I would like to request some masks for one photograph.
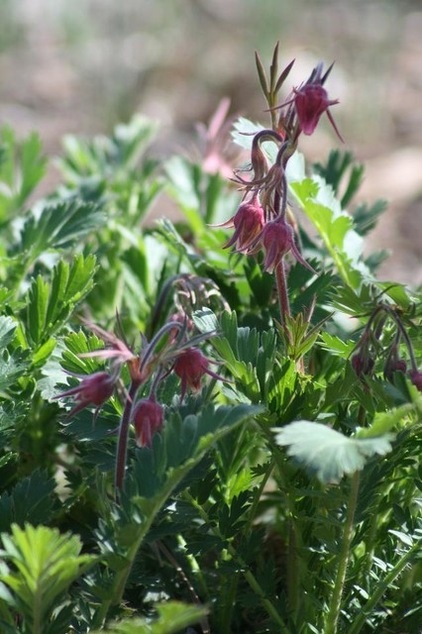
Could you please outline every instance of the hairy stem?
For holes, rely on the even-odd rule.
[[[282,259],[275,269],[275,274],[280,313],[281,324],[286,326],[286,316],[291,316],[290,309],[290,305],[289,301],[287,284],[284,261]]]
[[[325,621],[324,634],[336,634],[338,621],[341,609],[341,602],[345,583],[347,568],[349,562],[350,548],[353,537],[354,518],[357,504],[360,480],[360,472],[356,471],[353,475],[351,481],[351,485],[345,521],[338,559],[338,565],[336,577],[329,604],[329,609]]]

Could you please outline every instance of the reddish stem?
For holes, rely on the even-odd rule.
[[[280,312],[281,321],[282,325],[286,325],[286,316],[291,316],[287,285],[284,262],[283,258],[275,268],[275,274],[277,289]]]
[[[127,447],[129,427],[132,408],[140,383],[137,381],[132,381],[128,393],[119,429],[115,471],[115,490],[116,498],[118,498],[118,493],[123,487],[127,458]]]

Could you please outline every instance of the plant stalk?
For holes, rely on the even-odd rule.
[[[286,276],[285,269],[284,260],[282,259],[279,264],[275,268],[275,276],[276,280],[277,290],[280,312],[280,316],[281,324],[286,326],[286,316],[289,317],[291,316]]]
[[[130,418],[133,404],[139,387],[139,381],[132,381],[127,396],[118,434],[118,441],[116,457],[115,476],[115,494],[117,499],[119,492],[123,486],[127,459],[127,448]]]
[[[332,592],[327,615],[325,621],[324,634],[336,634],[338,621],[341,609],[341,603],[345,582],[350,553],[350,548],[353,537],[354,530],[354,518],[357,504],[360,480],[360,472],[356,471],[353,475],[351,481],[351,486],[347,508],[345,523],[338,560],[338,567],[334,587]]]

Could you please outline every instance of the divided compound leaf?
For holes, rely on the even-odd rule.
[[[277,445],[288,446],[287,453],[293,458],[311,474],[316,476],[322,483],[337,483],[344,476],[363,469],[368,460],[375,455],[384,455],[392,450],[391,440],[395,437],[391,434],[368,438],[346,437],[341,433],[325,425],[305,420],[300,420],[289,424],[282,428],[275,428]]]

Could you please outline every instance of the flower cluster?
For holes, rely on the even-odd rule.
[[[155,434],[160,431],[164,423],[164,407],[157,399],[158,386],[172,373],[180,379],[181,387],[180,400],[184,398],[188,390],[195,392],[200,389],[203,378],[207,375],[218,380],[227,380],[210,369],[211,360],[204,355],[199,346],[214,333],[193,334],[193,323],[188,312],[184,312],[191,301],[194,305],[197,297],[209,299],[215,297],[215,289],[198,278],[182,274],[171,279],[170,283],[163,286],[165,295],[172,289],[177,288],[176,311],[169,315],[162,326],[154,333],[159,311],[154,311],[149,340],[143,335],[140,350],[134,351],[125,340],[94,325],[86,322],[92,331],[104,340],[107,348],[80,355],[87,357],[96,357],[110,362],[110,371],[100,371],[84,376],[76,375],[80,380],[79,384],[59,394],[56,398],[74,397],[76,404],[69,413],[68,418],[76,414],[84,408],[92,405],[96,407],[95,415],[115,392],[124,397],[124,411],[119,431],[118,459],[116,484],[120,489],[123,482],[128,426],[133,425],[137,446],[151,446]],[[127,389],[120,379],[122,366],[126,366],[131,382]],[[166,305],[165,297],[158,297],[158,307]]]
[[[362,380],[370,376],[376,371],[376,360],[382,361],[383,373],[386,380],[394,383],[395,373],[407,373],[411,381],[419,391],[422,391],[422,372],[418,370],[412,344],[406,330],[399,313],[393,306],[383,303],[379,303],[370,316],[351,358],[351,364],[357,376]],[[403,343],[409,357],[410,368],[407,372],[407,362],[403,355],[401,343]]]
[[[244,192],[243,199],[236,213],[231,219],[219,226],[234,228],[234,233],[224,247],[233,247],[236,252],[246,255],[253,255],[262,249],[264,253],[263,267],[265,271],[275,274],[278,278],[279,292],[287,298],[287,290],[280,287],[286,284],[282,273],[285,256],[290,255],[315,274],[315,272],[302,256],[297,240],[295,219],[288,207],[288,191],[286,175],[286,165],[296,148],[301,134],[309,135],[313,133],[322,114],[326,113],[339,138],[341,138],[329,108],[339,102],[329,98],[324,84],[331,70],[331,66],[324,74],[321,63],[312,72],[308,80],[298,87],[294,87],[289,97],[281,105],[271,107],[273,128],[260,130],[252,139],[250,168],[251,176],[248,180],[237,170],[234,180]],[[267,156],[261,146],[264,141],[274,143],[277,147],[277,155],[274,163],[270,166]],[[271,84],[279,89],[287,77],[293,62],[281,74],[279,78],[272,77]],[[270,105],[273,101],[274,95],[263,85],[265,95]],[[284,301],[283,310],[288,312],[288,306]]]

